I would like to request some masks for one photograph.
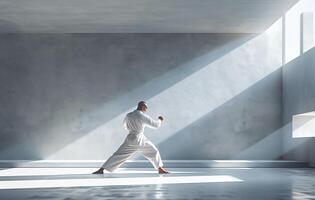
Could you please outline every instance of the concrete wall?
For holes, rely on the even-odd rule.
[[[292,115],[299,114],[315,110],[315,101],[314,91],[315,87],[314,74],[314,48],[314,41],[312,44],[312,38],[315,36],[313,27],[315,22],[314,17],[310,19],[305,18],[305,14],[315,13],[315,2],[312,0],[301,0],[285,13],[284,34],[284,61],[285,65],[283,67],[283,158],[285,159],[305,161],[309,162],[312,166],[315,166],[314,147],[314,138],[292,138]],[[304,38],[308,38],[309,40],[306,45]]]
[[[284,128],[284,141],[283,146],[284,150],[284,159],[307,161],[313,166],[315,166],[315,158],[314,154],[315,150],[315,138],[292,138],[292,115],[313,111],[315,110],[315,50],[314,48],[309,51],[286,64],[283,68],[283,120],[285,125]]]
[[[277,132],[281,125],[281,58],[281,22],[277,22],[272,28],[262,35],[234,34],[0,34],[0,153],[0,159],[106,159],[119,146],[126,134],[121,125],[124,115],[133,108],[140,99],[148,100],[150,108],[149,114],[155,117],[161,114],[167,119],[160,130],[147,130],[146,134],[160,149],[163,159],[274,159],[278,158],[282,143]],[[269,143],[269,148],[264,147]]]

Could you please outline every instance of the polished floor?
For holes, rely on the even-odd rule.
[[[98,199],[197,199],[210,199],[221,200],[226,199],[253,200],[257,199],[268,200],[274,199],[279,200],[290,199],[295,200],[315,199],[315,169],[305,168],[192,168],[176,168],[168,169],[173,173],[165,175],[159,175],[152,169],[141,169],[137,168],[131,169],[121,169],[113,173],[107,173],[103,175],[93,175],[89,173],[95,169],[87,168],[10,168],[8,169],[0,169],[0,199],[10,200],[27,199],[34,200],[51,199],[65,200]]]

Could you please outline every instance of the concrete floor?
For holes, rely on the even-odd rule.
[[[0,169],[0,199],[34,199],[38,200],[47,199],[62,199],[66,200],[91,199],[196,199],[236,199],[249,200],[262,199],[266,200],[275,199],[279,200],[282,199],[315,199],[315,169],[305,168],[213,168],[209,169],[205,168],[178,168],[168,169],[173,173],[166,175],[159,176],[153,169],[121,169],[111,174],[95,175],[88,174],[95,169],[87,168],[10,168],[10,169]]]

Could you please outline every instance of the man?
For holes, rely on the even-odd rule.
[[[114,171],[116,169],[121,165],[131,156],[136,152],[141,152],[145,158],[146,158],[151,162],[155,169],[157,169],[159,174],[169,173],[163,168],[163,164],[158,150],[152,142],[144,136],[144,127],[159,128],[163,119],[162,115],[158,117],[158,120],[154,120],[150,117],[144,113],[148,108],[146,102],[140,101],[136,110],[127,114],[124,120],[124,126],[129,132],[129,133],[122,145],[118,149],[103,165],[99,170],[92,173],[95,174],[103,174],[104,169],[110,172]]]

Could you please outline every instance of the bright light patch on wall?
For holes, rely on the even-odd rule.
[[[303,114],[295,115],[292,117],[292,129],[293,135],[292,133],[293,138],[311,137],[315,137],[315,111],[312,112],[304,113]]]
[[[133,185],[141,185],[164,184],[176,184],[199,183],[209,183],[232,182],[242,182],[243,180],[237,178],[232,176],[224,175],[220,175],[216,176],[190,176],[168,177],[163,176],[155,177],[127,178],[104,178],[82,179],[69,179],[47,180],[28,180],[6,181],[0,181],[0,189],[27,189],[42,188],[77,187],[83,187],[106,186],[110,186]]]
[[[300,48],[301,54],[302,54],[313,48],[314,44],[313,37],[314,39],[314,30],[313,23],[314,19],[313,12],[305,12],[301,14],[301,50]]]
[[[285,24],[284,28],[285,36],[285,63],[287,63],[300,56],[302,47],[303,30],[300,29],[303,28],[305,30],[309,30],[309,29],[314,27],[314,24],[309,27],[307,27],[305,25],[307,25],[309,21],[311,23],[315,23],[315,19],[305,19],[304,17],[304,23],[305,21],[304,28],[303,25],[303,13],[310,13],[315,12],[315,1],[313,0],[301,0],[294,6],[285,14]],[[310,38],[310,34],[309,36],[307,32],[304,36],[308,35],[307,38]],[[310,48],[308,43],[307,47],[308,49]],[[314,44],[314,43],[311,44],[312,48]],[[311,17],[314,18],[314,16]]]

